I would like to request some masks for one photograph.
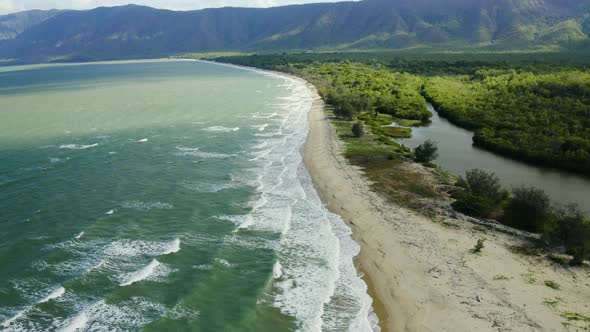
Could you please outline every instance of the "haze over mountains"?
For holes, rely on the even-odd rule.
[[[590,33],[590,0],[365,0],[360,2],[348,2],[313,4],[268,8],[223,8],[178,12],[134,5],[79,11],[32,11],[0,16],[0,58],[10,58],[28,61],[44,61],[52,59],[97,59],[169,55],[188,52],[284,50],[383,48],[402,48],[425,45],[437,47],[490,47],[500,49],[531,48],[543,46],[580,47],[587,45]]]

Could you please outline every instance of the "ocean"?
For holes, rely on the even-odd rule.
[[[360,248],[350,237],[351,231],[339,217],[324,209],[301,159],[308,129],[307,115],[312,103],[311,93],[301,81],[268,73],[197,61],[161,60],[103,63],[10,67],[0,68],[0,330],[13,331],[367,331],[378,330],[365,284],[352,263]]]

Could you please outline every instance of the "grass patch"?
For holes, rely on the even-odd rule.
[[[382,127],[382,132],[386,135],[393,138],[411,138],[412,136],[412,132],[411,128],[397,127]]]
[[[419,120],[403,119],[394,117],[392,117],[392,122],[394,122],[401,126],[408,127],[412,127],[423,126],[425,123],[423,121]]]
[[[526,283],[531,284],[536,284],[537,282],[537,280],[535,276],[534,277],[534,272],[529,270],[527,273],[525,273],[522,275]]]
[[[546,286],[555,290],[559,290],[560,287],[558,283],[554,281],[550,280],[545,280],[544,282],[545,286]]]
[[[568,265],[568,259],[551,253],[548,256],[547,254],[547,258],[554,263],[560,265]]]
[[[501,275],[495,275],[493,278],[493,280],[497,280],[495,281],[502,280],[509,280],[513,278],[507,276]]]
[[[573,326],[582,331],[590,331],[590,317],[579,313],[573,312],[564,312],[559,315],[567,321],[561,323],[566,327],[571,327]]]
[[[550,299],[552,298],[545,298],[543,302],[543,304],[551,308],[555,308],[559,305],[560,301],[561,303],[560,298]]]
[[[528,256],[540,256],[539,250],[536,247],[526,244],[522,245],[512,245],[507,248],[513,253]]]
[[[476,254],[482,253],[481,252],[484,247],[484,245],[485,239],[483,238],[479,238],[481,239],[478,239],[475,245],[470,251],[471,253]]]

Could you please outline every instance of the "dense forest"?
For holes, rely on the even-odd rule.
[[[590,174],[590,73],[581,71],[564,71],[556,73],[537,74],[527,71],[505,70],[479,70],[469,76],[435,77],[425,79],[424,94],[441,114],[460,126],[474,130],[474,144],[515,158]]]
[[[391,114],[394,118],[427,121],[429,114],[425,107],[426,100],[434,105],[441,115],[460,126],[475,131],[474,144],[516,159],[590,175],[590,71],[587,66],[588,57],[573,53],[569,55],[551,54],[532,56],[529,54],[494,54],[464,56],[453,54],[409,54],[385,53],[340,53],[261,55],[223,57],[215,60],[292,73],[304,77],[315,84],[326,101],[334,106],[337,114],[349,117],[362,112]]]

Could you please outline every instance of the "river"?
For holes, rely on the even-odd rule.
[[[472,142],[473,132],[459,127],[451,123],[447,119],[440,117],[431,104],[427,106],[433,115],[431,119],[432,123],[427,126],[414,128],[412,132],[412,138],[397,140],[410,148],[414,148],[428,139],[437,141],[439,149],[439,157],[435,162],[455,175],[464,175],[467,170],[477,168],[494,172],[498,177],[505,188],[509,189],[523,185],[536,187],[544,190],[554,202],[562,204],[577,203],[585,211],[590,213],[590,179],[574,174],[558,170],[531,165],[518,161],[510,159],[474,146]]]

